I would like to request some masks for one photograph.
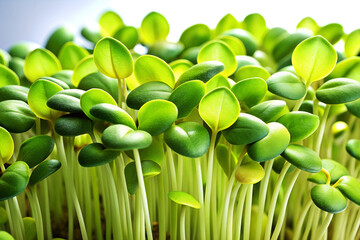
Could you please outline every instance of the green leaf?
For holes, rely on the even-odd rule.
[[[156,42],[156,41],[165,40],[169,33],[169,28],[170,30],[169,24],[164,16],[159,13],[155,12],[151,12],[147,15],[146,15],[142,22],[139,30],[140,32],[141,41],[147,45],[150,45]]]
[[[263,168],[258,162],[252,161],[248,161],[244,163],[236,170],[235,176],[237,181],[242,184],[255,184],[262,180],[265,176],[265,172]]]
[[[331,179],[330,183],[333,184],[341,178],[342,176],[349,175],[348,171],[344,166],[337,162],[333,160],[329,159],[322,159],[322,168],[326,169],[329,172]],[[317,173],[312,175],[308,177],[308,180],[312,182],[320,184],[324,184],[327,182],[327,178],[325,174],[323,172],[319,172]]]
[[[256,50],[257,49],[257,45],[255,37],[250,33],[247,31],[242,29],[236,28],[237,29],[232,29],[222,33],[222,35],[229,36],[233,36],[237,38],[242,41],[242,42],[245,46],[247,55],[250,56],[252,56]]]
[[[320,27],[319,26],[313,18],[309,17],[305,17],[299,22],[296,28],[297,29],[306,29],[310,30],[313,34],[317,32],[318,31]]]
[[[33,82],[39,78],[41,77],[50,76],[61,70],[61,65],[59,61],[53,53],[46,49],[43,49],[39,48],[34,50],[28,54],[25,60],[24,69],[24,73],[26,77],[29,81]]]
[[[278,37],[279,38],[276,43],[271,52],[273,57],[275,61],[279,63],[285,59],[287,59],[291,60],[291,56],[294,50],[297,46],[300,43],[311,36],[307,33],[301,32],[294,32],[296,33],[289,34],[285,33],[284,36]]]
[[[201,117],[209,126],[213,131],[220,131],[225,129],[231,126],[237,119],[240,112],[240,107],[238,102],[236,98],[232,92],[229,89],[222,87],[215,89],[204,96],[199,105],[199,113]]]
[[[266,82],[267,82],[268,87],[269,91],[281,97],[283,97],[292,100],[298,100],[305,96],[306,91],[306,87],[304,83],[296,76],[293,74],[289,72],[277,72],[268,78]]]
[[[330,23],[320,28],[316,34],[319,35],[323,36],[326,39],[332,44],[334,45],[335,44],[341,39],[344,34],[343,28],[340,24],[336,23]]]
[[[235,82],[238,82],[245,79],[257,77],[267,80],[270,76],[269,72],[264,68],[260,66],[252,65],[246,65],[248,66],[244,66],[238,69],[235,74]]]
[[[262,42],[264,36],[268,30],[266,24],[264,17],[258,13],[254,13],[246,16],[243,22],[244,22],[246,26],[246,30],[250,32],[254,37],[256,37],[259,42]]]
[[[110,78],[106,76],[99,72],[94,72],[84,77],[81,81],[78,86],[78,88],[86,91],[95,88],[103,90],[111,95],[114,99],[118,99],[118,80],[116,79]]]
[[[319,117],[310,113],[306,112],[299,111],[295,111],[286,114],[279,118],[277,121],[286,127],[290,133],[291,138],[291,142],[297,142],[302,140],[308,137],[314,133],[318,127],[320,122]]]
[[[187,193],[178,191],[170,191],[168,195],[169,199],[178,204],[191,207],[196,209],[200,209],[200,204],[194,197]]]
[[[162,59],[167,62],[170,62],[176,59],[182,52],[184,48],[184,46],[180,43],[175,43],[164,41],[157,41],[157,42],[148,47],[148,51],[147,54],[152,55],[153,55]]]
[[[202,81],[198,80],[194,80],[185,83],[181,85],[174,90],[169,97],[169,101],[174,103],[176,106],[178,110],[178,114],[177,118],[179,119],[184,118],[190,114],[195,107],[197,107],[200,102],[202,98],[205,94],[206,88],[205,84]]]
[[[166,143],[172,150],[181,155],[191,158],[198,158],[204,155],[207,151],[209,147],[210,143],[210,137],[208,132],[205,127],[198,123],[194,122],[185,122],[172,126],[164,133],[164,139]]]
[[[79,153],[78,158],[79,164],[84,167],[94,167],[106,164],[112,161],[119,156],[120,152],[111,150],[105,148],[105,146],[99,143],[92,143],[83,147]]]
[[[237,145],[246,145],[257,141],[261,139],[267,135],[269,131],[268,126],[260,119],[256,117],[249,114],[244,113],[240,113],[235,123],[227,129],[223,131],[223,135],[230,144]]]
[[[29,88],[23,86],[13,85],[8,85],[0,88],[0,103],[1,101],[10,100],[19,100],[24,102],[27,103],[27,99],[29,90]]]
[[[134,74],[138,82],[142,84],[153,81],[158,81],[163,82],[173,88],[175,84],[175,78],[174,73],[170,67],[166,62],[159,58],[154,56],[148,55],[143,55],[136,60],[134,66]]]
[[[295,166],[300,169],[311,173],[316,173],[320,171],[322,167],[322,163],[320,158],[316,152],[304,146],[296,144],[290,144],[281,155],[288,161]]]
[[[356,56],[357,57],[351,57],[344,60],[340,62],[335,66],[334,70],[330,73],[326,79],[343,78],[348,78],[360,81],[360,57]]]
[[[360,98],[360,83],[356,80],[344,78],[337,78],[326,82],[320,86],[316,92],[316,96],[318,100],[327,104],[339,104],[351,102]]]
[[[355,178],[351,176],[344,176],[340,178],[340,182],[337,186],[336,188],[338,188],[341,192],[346,197],[358,205],[360,205],[360,182]]]
[[[328,185],[324,184],[319,184],[321,185],[314,186],[311,191],[311,197],[316,206],[322,210],[333,214],[341,212],[345,210],[347,206],[347,202],[346,199],[338,189]]]
[[[155,81],[151,81],[153,82],[148,82],[141,85],[130,92],[126,100],[126,104],[131,108],[139,110],[145,103],[149,101],[158,99],[167,100],[171,94],[172,92],[172,88],[168,85],[166,83]]]
[[[105,37],[99,41],[96,45],[94,49],[94,61],[96,65],[100,72],[109,77],[119,79],[123,79],[129,77],[132,73],[134,69],[133,64],[133,59],[129,51],[124,44],[117,40],[113,38],[109,37]]]
[[[126,111],[119,107],[111,104],[105,103],[101,103],[93,106],[90,110],[90,114],[95,117],[99,119],[101,119],[113,124],[122,124],[127,126],[135,130],[136,130],[136,126],[134,121],[132,118]]]
[[[90,74],[98,71],[96,64],[95,64],[93,55],[90,55],[84,58],[75,66],[73,74],[71,78],[71,80],[74,86],[77,87],[83,78]]]
[[[225,76],[229,76],[235,72],[237,66],[237,62],[234,53],[228,45],[222,41],[218,40],[214,40],[207,43],[203,46],[198,54],[197,59],[197,63],[201,63],[209,61],[219,61],[223,63],[225,67],[224,71],[221,73],[225,75]]]
[[[37,239],[36,222],[34,218],[30,217],[24,217],[22,220],[23,224],[24,224],[26,240],[35,240]]]
[[[272,54],[273,52],[274,47],[278,44],[277,43],[283,39],[285,39],[289,34],[286,30],[280,27],[276,27],[268,30],[263,39],[262,47],[267,53]]]
[[[91,120],[85,115],[82,113],[73,113],[65,115],[64,115],[58,118],[55,123],[54,128],[57,133],[62,136],[71,137],[77,136],[88,133],[91,133],[93,129],[93,124]]]
[[[193,47],[199,46],[208,41],[211,39],[211,31],[209,27],[207,25],[203,24],[195,24],[185,30],[184,31],[181,35],[179,41],[183,43],[185,47],[185,49]]]
[[[347,142],[346,147],[346,149],[347,151],[350,155],[358,160],[360,160],[360,140],[356,139],[351,139]]]
[[[282,116],[287,113],[289,112],[288,108],[285,101],[279,100],[270,100],[261,103],[254,106],[249,109],[248,113],[259,118],[265,122],[267,123],[276,121],[277,120]]]
[[[34,125],[36,117],[34,113],[32,112],[30,108],[25,102],[18,100],[6,100],[1,102],[0,103],[0,125],[7,129],[9,132],[16,133],[22,133],[27,131]]]
[[[4,65],[0,64],[0,87],[2,87],[8,85],[19,85],[20,83],[19,79],[15,72],[14,72],[9,68]]]
[[[127,188],[128,192],[132,195],[136,193],[138,186],[138,181],[136,167],[135,162],[131,162],[125,166],[125,176]],[[156,163],[152,161],[148,160],[142,160],[141,162],[141,166],[144,178],[155,176],[161,173],[161,167]]]
[[[51,77],[59,80],[65,83],[70,88],[75,88],[75,86],[73,84],[71,79],[73,74],[73,70],[62,70],[52,75]]]
[[[5,231],[0,230],[0,239],[7,240],[14,240],[14,239],[10,234]]]
[[[83,111],[91,120],[95,119],[95,117],[91,115],[90,110],[91,108],[97,104],[102,103],[106,103],[111,104],[116,106],[117,104],[115,100],[111,97],[111,95],[104,91],[99,89],[91,89],[82,94],[82,95],[80,99],[80,104]]]
[[[154,136],[158,135],[164,132],[171,127],[171,125],[176,121],[178,114],[177,106],[173,103],[165,100],[153,100],[146,103],[139,109],[138,116],[138,120],[139,124],[138,129],[143,130],[149,133]]]
[[[67,42],[69,43],[64,44],[59,53],[58,57],[63,69],[74,69],[77,64],[85,57],[89,55],[88,51],[85,49],[77,45],[72,42]]]
[[[229,178],[230,178],[237,161],[237,158],[233,152],[231,152],[230,159],[228,159],[229,153],[229,147],[223,144],[217,144],[215,151],[216,155],[215,155],[218,162],[227,176]]]
[[[344,49],[345,55],[348,57],[356,56],[359,54],[360,50],[360,42],[359,44],[360,38],[360,29],[357,29],[352,32],[346,37]]]
[[[101,28],[101,32],[106,36],[114,36],[115,33],[124,26],[123,20],[122,19],[116,12],[112,11],[108,11],[104,13],[103,13],[100,18],[99,20],[99,24]]]
[[[245,104],[247,107],[251,107],[259,103],[264,97],[267,91],[267,85],[266,81],[261,78],[255,77],[254,78],[244,79],[232,86],[231,90],[235,95],[238,100],[241,104]]]
[[[228,30],[238,28],[240,27],[240,24],[234,16],[229,13],[230,14],[226,14],[218,23],[215,29],[215,35],[218,35]]]
[[[8,221],[7,211],[2,207],[0,207],[0,225],[3,225],[7,223]],[[1,233],[2,231],[0,231],[0,239],[2,239],[1,236],[2,238]],[[3,239],[6,240],[6,239],[7,238]]]
[[[50,50],[50,51],[56,55],[58,55],[59,52],[61,48],[65,43],[70,42],[74,40],[75,35],[73,31],[70,27],[64,26],[57,28],[50,36],[47,41],[46,45],[46,49]]]
[[[0,65],[3,65],[8,66],[9,62],[10,61],[11,57],[8,52],[7,52],[4,50],[0,48]]]
[[[197,47],[192,47],[185,50],[180,56],[180,58],[185,59],[193,63],[193,64],[197,64],[197,57],[199,52],[201,48],[201,46],[195,46]]]
[[[103,37],[100,31],[100,26],[95,24],[91,24],[93,25],[84,26],[81,30],[81,34],[84,38],[92,43],[96,44],[99,40]]]
[[[139,152],[141,160],[150,160],[155,162],[160,165],[163,161],[165,156],[164,147],[164,143],[162,135],[154,137],[153,138],[151,145],[143,149],[140,149]],[[134,159],[133,151],[130,150],[125,152],[130,158]]]
[[[70,89],[70,88],[64,81],[51,77],[42,77],[37,80],[46,80],[53,83],[57,84],[59,86],[64,89]]]
[[[248,148],[248,155],[254,160],[258,162],[262,162],[273,159],[281,154],[287,147],[290,142],[290,135],[288,131],[281,123],[272,122],[267,124],[269,128],[269,133],[263,138],[256,142],[249,145]]]
[[[51,96],[64,89],[60,87],[60,86],[54,83],[47,80],[45,80],[39,79],[31,85],[28,95],[28,100],[29,106],[33,113],[40,118],[47,120],[51,120],[57,118],[60,114],[60,112],[51,109],[47,106],[47,102]]]
[[[227,78],[220,74],[219,74],[217,75],[216,75],[207,82],[206,83],[206,93],[207,93],[215,89],[216,88],[221,87],[225,87],[230,89],[231,87],[231,86]]]
[[[40,45],[34,42],[22,41],[23,42],[19,42],[11,46],[8,51],[12,58],[17,57],[23,59],[27,58],[26,57],[29,53],[37,48],[40,48]]]
[[[125,125],[120,124],[116,124],[109,127],[104,130],[102,137],[102,141],[106,147],[110,149],[123,151],[137,149],[142,149],[148,147],[152,143],[152,138],[150,134],[144,131],[140,130],[135,130]]]
[[[176,87],[184,83],[185,82],[193,80],[200,80],[206,83],[208,81],[212,78],[217,74],[223,71],[225,68],[224,64],[219,61],[207,61],[209,62],[205,62],[197,64],[191,67],[187,70],[181,75],[176,83]]]
[[[29,176],[30,174],[28,165],[24,162],[20,161],[17,161],[8,167],[5,171],[0,178],[0,201],[6,200],[16,196],[23,192],[26,188],[28,184],[29,180]]]
[[[237,38],[233,36],[221,36],[217,38],[217,39],[222,41],[229,45],[229,46],[236,56],[237,55],[246,55],[246,49],[243,43]]]
[[[306,83],[316,81],[321,79],[325,77],[332,71],[335,66],[337,59],[337,55],[335,50],[331,44],[324,38],[320,36],[314,36],[303,41],[296,47],[293,53],[292,58],[292,63],[295,69],[298,74]]]
[[[53,109],[60,111],[75,113],[81,113],[82,111],[80,104],[80,100],[81,96],[85,91],[78,89],[66,89],[68,90],[63,90],[58,92],[48,99],[47,104],[47,106]]]
[[[29,181],[29,186],[34,185],[45,179],[57,171],[61,167],[61,163],[58,160],[52,159],[41,162],[36,168],[35,168],[31,174]]]
[[[168,64],[172,69],[174,73],[175,77],[175,82],[177,82],[180,76],[191,67],[193,66],[193,63],[185,59],[179,59],[172,62]]]
[[[29,138],[23,142],[20,148],[19,153],[17,159],[17,161],[22,161],[27,163],[30,169],[34,167],[44,160],[50,155],[53,150],[54,146],[54,142],[52,138],[50,136],[44,135],[40,135]]]
[[[128,49],[132,49],[135,47],[138,42],[139,38],[139,36],[138,32],[136,28],[132,26],[124,26],[115,33],[114,38],[118,40],[124,44]]]
[[[10,159],[14,152],[14,143],[11,134],[5,129],[1,127],[0,128],[0,147],[1,145],[0,152],[0,161],[4,164]]]

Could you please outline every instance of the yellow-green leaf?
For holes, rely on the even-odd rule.
[[[2,87],[8,85],[19,85],[20,83],[19,79],[15,72],[14,72],[9,68],[4,65],[0,64],[0,87]]]
[[[114,35],[120,28],[124,26],[123,20],[121,18],[118,14],[113,11],[108,11],[104,13],[103,13],[99,20],[99,24],[101,28],[101,31],[104,36],[114,36]]]
[[[159,13],[155,12],[150,12],[143,20],[141,24],[140,31],[140,35],[142,42],[146,44],[146,45],[150,45],[160,40],[165,40],[169,33],[170,28],[169,24],[164,16]]]
[[[346,39],[345,42],[345,51],[344,51],[346,56],[349,57],[355,56],[359,54],[360,50],[360,29],[357,29],[349,34]]]
[[[0,147],[1,145],[0,152],[0,164],[5,164],[11,157],[14,151],[14,143],[11,135],[7,130],[2,127],[0,127]]]
[[[77,45],[72,42],[67,42],[69,43],[64,44],[59,53],[58,57],[63,69],[74,69],[77,64],[85,57],[89,55],[88,51],[85,49]]]
[[[92,73],[97,72],[98,72],[98,70],[94,61],[94,56],[92,55],[90,55],[84,58],[75,66],[71,80],[74,86],[77,87],[82,79],[86,76]]]

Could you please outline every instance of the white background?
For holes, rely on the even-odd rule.
[[[300,0],[296,1],[277,0],[273,1],[259,0],[231,0],[204,1],[188,0],[153,0],[144,1],[132,0],[123,1],[117,0],[0,0],[0,48],[6,49],[12,44],[22,40],[30,40],[43,45],[49,33],[58,26],[64,24],[71,24],[79,33],[81,26],[87,23],[97,21],[101,13],[109,9],[115,10],[122,18],[127,25],[139,27],[144,16],[151,11],[158,11],[166,17],[170,25],[170,31],[169,40],[177,41],[182,31],[195,23],[205,23],[211,28],[215,28],[216,24],[225,14],[230,13],[241,22],[247,14],[256,12],[262,14],[265,18],[269,27],[282,27],[291,32],[295,31],[296,24],[303,18],[309,16],[315,19],[320,26],[335,22],[342,24],[346,34],[360,27],[360,0]]]

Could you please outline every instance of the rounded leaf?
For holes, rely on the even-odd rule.
[[[261,42],[262,41],[264,36],[268,30],[266,24],[266,22],[263,16],[258,13],[254,13],[247,15],[243,21],[246,26],[246,29],[255,37],[256,37],[259,42]]]
[[[184,46],[180,43],[175,43],[164,41],[159,41],[155,43],[148,47],[148,51],[147,54],[156,56],[162,59],[167,62],[170,62],[176,59],[182,52],[184,48]]]
[[[320,158],[316,152],[308,148],[301,145],[295,144],[290,144],[281,155],[288,161],[295,166],[300,169],[311,173],[316,173],[320,171],[322,167],[322,163]]]
[[[157,137],[153,137],[151,145],[143,149],[140,149],[139,152],[141,160],[150,160],[155,162],[159,164],[160,166],[163,161],[165,156],[164,147],[164,143],[163,138],[161,135]],[[130,150],[125,152],[127,156],[128,156],[133,159],[134,159],[134,155],[132,150]]]
[[[225,130],[223,130],[223,135],[229,143],[236,145],[246,145],[257,141],[261,139],[267,135],[269,131],[268,126],[260,119],[256,117],[249,114],[244,113],[240,113],[235,123],[231,126]]]
[[[74,86],[77,87],[83,78],[92,73],[97,72],[98,72],[98,69],[94,61],[94,56],[92,55],[88,55],[90,56],[85,57],[75,66],[73,74],[71,78],[71,80]]]
[[[75,37],[75,35],[73,31],[70,27],[66,26],[61,26],[54,31],[48,39],[46,44],[46,48],[56,55],[58,55],[59,52],[62,46],[67,42],[73,41]]]
[[[20,161],[17,161],[8,167],[5,171],[0,178],[0,201],[6,200],[16,196],[23,192],[26,188],[28,184],[29,180],[29,176],[30,174],[28,165],[24,162]]]
[[[93,128],[93,124],[91,120],[85,115],[82,113],[73,113],[71,114],[64,115],[55,120],[56,121],[54,127],[55,130],[59,135],[68,137],[72,137],[92,132]]]
[[[235,174],[236,180],[242,184],[255,184],[262,180],[265,175],[265,172],[262,166],[257,162],[252,161],[248,161],[244,163],[237,169]]]
[[[39,46],[37,43],[25,41],[21,41],[23,42],[19,42],[11,46],[8,51],[11,56],[12,57],[14,58],[15,57],[23,59],[25,59],[28,54],[29,53],[37,48],[40,48],[40,44]]]
[[[263,162],[274,158],[280,155],[287,147],[290,142],[290,135],[288,131],[282,124],[274,122],[270,122],[272,123],[267,124],[269,128],[269,133],[263,138],[256,142],[249,145],[247,151],[249,156],[254,160],[259,162]]]
[[[277,40],[275,45],[274,45],[271,53],[275,61],[279,63],[283,62],[287,59],[289,64],[284,65],[286,66],[291,64],[291,56],[294,50],[297,46],[300,43],[311,36],[307,33],[303,32],[297,32],[290,34],[289,35],[286,31],[285,33],[283,33],[284,36],[281,34]]]
[[[116,12],[109,10],[111,11],[107,11],[102,14],[99,20],[99,24],[101,28],[101,31],[104,35],[109,36],[114,36],[115,33],[124,26],[124,24],[122,19]]]
[[[250,56],[252,56],[256,50],[257,49],[257,45],[255,37],[252,34],[245,30],[238,28],[234,29],[232,29],[224,32],[222,35],[229,36],[233,36],[237,38],[242,41],[242,42],[245,46],[247,55]]]
[[[315,36],[305,40],[298,45],[295,49],[292,56],[292,63],[296,71],[301,78],[306,82],[311,82],[319,80],[325,77],[332,71],[336,64],[337,59],[337,55],[335,50],[331,44],[324,38],[320,36]]]
[[[259,103],[264,97],[267,91],[267,85],[266,81],[261,78],[257,77],[246,79],[240,81],[233,86],[232,86],[231,90],[235,95],[238,100],[241,104],[245,104],[247,107],[251,107]]]
[[[234,73],[237,67],[237,63],[234,52],[231,49],[227,44],[222,41],[218,40],[214,40],[210,42],[209,42],[202,47],[197,57],[197,62],[200,63],[210,61],[219,61],[223,63],[225,67],[224,71],[221,73],[225,75],[225,76],[229,76]]]
[[[286,114],[279,118],[277,121],[286,127],[290,133],[291,138],[291,142],[297,142],[302,140],[308,137],[315,132],[318,127],[320,122],[319,117],[310,113],[306,112],[299,111],[295,111]]]
[[[333,70],[328,76],[326,79],[343,78],[349,78],[355,80],[360,81],[360,57],[356,56],[357,57],[351,57],[344,60],[338,63]]]
[[[230,89],[231,87],[230,82],[229,84],[228,78],[223,76],[224,75],[219,74],[217,75],[216,75],[212,78],[206,83],[206,93],[207,93],[215,89],[216,88],[221,87],[225,87]]]
[[[296,27],[296,29],[307,29],[311,31],[312,33],[316,33],[318,31],[319,27],[315,20],[313,18],[309,17],[305,17],[300,21]]]
[[[328,185],[324,184],[319,184],[321,185],[314,186],[311,191],[311,197],[316,206],[322,210],[323,210],[330,213],[337,213],[341,212],[346,209],[347,205],[347,203],[346,199],[338,189]]]
[[[168,195],[169,199],[178,204],[191,207],[196,209],[200,209],[200,203],[191,195],[187,193],[179,191],[170,191]]]
[[[239,55],[246,55],[246,49],[243,43],[237,38],[233,36],[222,36],[218,38],[218,39],[224,42],[229,45],[229,46],[232,50],[236,56]]]
[[[360,182],[355,178],[351,176],[344,176],[340,178],[340,183],[335,187],[338,188],[340,190],[343,195],[358,205],[360,205]]]
[[[22,133],[27,131],[34,125],[36,117],[34,113],[32,112],[30,108],[25,102],[18,100],[6,100],[1,102],[0,103],[0,125],[7,129],[9,132],[16,133]]]
[[[265,122],[267,123],[272,122],[278,120],[278,119],[289,111],[287,107],[286,102],[282,100],[270,100],[261,103],[254,106],[249,109],[248,114],[250,114],[259,118]]]
[[[109,127],[104,130],[102,137],[102,141],[107,148],[117,150],[123,151],[135,149],[142,149],[148,147],[152,143],[152,138],[150,134],[144,131],[140,130],[135,130],[125,125],[120,124],[116,124]]]
[[[318,100],[327,104],[338,104],[347,103],[356,100],[360,97],[360,83],[355,80],[344,78],[337,78],[326,82],[320,86],[316,92],[316,96]]]
[[[166,143],[171,149],[177,153],[187,157],[194,158],[198,158],[204,155],[207,151],[209,147],[210,143],[210,137],[208,132],[205,127],[198,123],[194,122],[184,122],[179,124],[172,126],[164,133],[164,139]]]
[[[29,138],[23,142],[20,148],[19,153],[17,159],[17,161],[21,161],[26,162],[30,169],[34,167],[44,160],[50,155],[53,150],[54,146],[54,142],[52,138],[50,136],[44,135],[40,135]]]
[[[124,44],[117,40],[113,38],[109,37],[105,37],[99,41],[96,45],[94,49],[94,61],[96,65],[100,72],[107,76],[112,78],[121,79],[129,77],[132,73],[134,68],[133,65],[133,60],[131,55],[129,51]]]
[[[186,49],[189,48],[199,46],[204,43],[210,40],[211,38],[211,31],[209,27],[207,25],[203,24],[196,24],[186,29],[181,35],[179,41],[183,43]]]
[[[58,92],[62,90],[63,90],[63,88],[56,84],[47,80],[41,79],[39,79],[31,85],[28,95],[28,101],[30,109],[40,118],[47,120],[51,120],[57,118],[60,114],[60,112],[54,110],[49,108],[47,105],[47,101],[54,95]]]
[[[131,163],[127,164],[124,170],[125,174],[126,183],[128,192],[132,195],[136,193],[138,186],[138,181],[136,167],[135,162],[129,162]],[[142,160],[141,162],[141,166],[144,178],[155,176],[161,173],[161,169],[160,165],[152,161],[148,160]]]
[[[195,107],[197,107],[200,102],[202,98],[205,94],[206,88],[205,84],[202,81],[198,80],[194,80],[185,83],[176,88],[171,94],[168,99],[168,101],[173,102],[176,106],[178,110],[178,114],[177,118],[180,119],[185,117],[189,115]]]
[[[99,72],[93,72],[95,73],[91,73],[83,78],[80,83],[79,82],[78,88],[84,90],[89,90],[93,88],[97,88],[103,90],[111,95],[114,99],[118,99],[118,80],[116,79],[110,78],[106,76]]]
[[[136,126],[134,121],[132,118],[126,111],[119,107],[111,104],[105,103],[101,103],[93,106],[90,110],[91,115],[99,119],[101,119],[113,124],[122,124],[127,126],[135,130],[136,130]]]
[[[170,30],[169,24],[164,16],[159,13],[155,12],[151,12],[147,15],[146,15],[142,22],[140,28],[139,32],[140,30],[141,41],[147,45],[150,45],[160,40],[165,40],[169,33],[169,28]]]
[[[111,95],[104,91],[99,89],[91,89],[82,94],[82,95],[80,99],[80,104],[83,111],[90,119],[94,119],[95,117],[91,115],[90,110],[94,105],[101,103],[108,103],[116,106],[117,105],[115,100],[111,97]]]
[[[222,168],[225,174],[230,178],[233,171],[236,165],[237,159],[236,155],[232,152],[229,160],[229,157],[228,159],[229,153],[229,147],[223,144],[217,144],[215,150],[216,158],[218,162]]]
[[[245,79],[257,77],[262,79],[267,80],[270,76],[269,72],[264,68],[260,66],[252,65],[246,65],[248,66],[244,66],[238,69],[235,74],[235,82],[238,82]]]
[[[0,151],[0,155],[2,163],[3,164],[4,164],[10,159],[14,152],[14,143],[11,134],[5,129],[1,127],[0,128],[0,147],[1,145]]]
[[[20,83],[19,79],[15,72],[13,71],[9,68],[4,65],[0,64],[0,87],[2,87],[8,85],[19,85]]]
[[[14,240],[14,239],[8,232],[0,230],[0,239],[5,240]]]
[[[69,43],[64,44],[59,53],[58,57],[63,69],[74,69],[75,66],[85,57],[89,55],[88,51],[85,49],[77,45],[72,42],[67,42]]]
[[[48,99],[47,104],[47,106],[53,109],[60,111],[75,113],[81,113],[82,111],[80,104],[80,100],[81,96],[85,91],[78,89],[66,89],[68,90],[63,90],[58,92]]]
[[[345,55],[348,57],[356,56],[359,54],[360,50],[360,43],[359,45],[360,39],[360,29],[357,29],[352,32],[346,37],[344,49]]]
[[[106,164],[112,161],[119,156],[120,152],[111,150],[105,148],[105,146],[99,143],[91,143],[82,148],[80,152],[79,151],[78,160],[80,165],[84,167],[94,167]]]
[[[316,34],[319,35],[323,36],[326,39],[332,44],[334,45],[335,44],[341,39],[344,34],[343,28],[340,24],[336,23],[331,23],[322,27],[318,30]]]
[[[25,235],[27,240],[35,240],[37,239],[36,222],[34,218],[30,217],[25,217],[21,219],[24,225]]]
[[[281,97],[292,100],[298,100],[302,98],[305,94],[306,92],[306,87],[304,83],[296,76],[293,74],[289,72],[277,72],[269,77],[266,82],[267,82],[268,87],[269,91]]]
[[[57,171],[61,167],[61,163],[58,160],[52,159],[48,160],[47,160],[41,163],[35,168],[31,174],[29,181],[29,185],[34,185],[45,179]]]
[[[92,43],[96,44],[99,40],[103,37],[100,31],[100,26],[95,24],[90,24],[92,25],[84,26],[81,30],[81,34],[84,38]]]
[[[136,45],[137,44],[139,39],[139,35],[137,30],[135,27],[129,26],[125,26],[115,33],[114,38],[118,40],[124,44],[128,49],[133,49]]]
[[[322,168],[326,169],[329,172],[331,179],[330,183],[333,184],[341,178],[342,176],[349,175],[348,170],[342,165],[336,161],[329,159],[322,159]],[[312,182],[320,184],[324,184],[327,182],[327,178],[325,174],[323,172],[319,172],[317,173],[312,175],[308,177],[308,180]]]
[[[347,151],[350,155],[358,160],[360,160],[360,140],[356,139],[351,139],[347,142],[346,147],[346,149]]]
[[[229,89],[222,87],[215,89],[204,96],[201,101],[199,105],[199,113],[201,117],[209,126],[213,131],[220,131],[225,129],[231,126],[237,119],[240,112],[240,107],[238,102],[236,98],[232,92]]]
[[[228,13],[219,21],[215,29],[215,34],[218,35],[230,29],[232,29],[239,28],[240,24],[234,16],[229,13]]]
[[[223,63],[219,61],[209,61],[201,63],[195,65],[191,67],[187,70],[181,75],[176,83],[176,87],[184,83],[185,82],[193,80],[200,80],[206,83],[208,81],[212,78],[217,74],[221,72],[225,69],[225,67]]]
[[[175,84],[175,78],[174,73],[170,67],[166,62],[159,58],[154,56],[148,55],[143,55],[136,60],[134,66],[134,74],[138,82],[142,84],[153,81],[158,81],[163,82],[173,88]]]
[[[139,109],[138,116],[138,120],[139,124],[138,129],[143,130],[149,133],[154,136],[158,135],[164,132],[171,127],[171,125],[176,121],[178,114],[177,106],[173,103],[165,100],[153,100],[146,103]]]
[[[27,103],[27,99],[29,90],[29,88],[23,86],[13,85],[8,85],[0,88],[0,103],[1,101],[10,100],[19,100],[24,102]]]
[[[350,113],[358,118],[360,118],[360,99],[358,99],[356,100],[345,104],[345,105],[347,109]]]
[[[179,59],[174,61],[170,63],[169,64],[169,65],[172,69],[174,73],[175,77],[175,82],[177,82],[180,76],[187,70],[194,65],[193,64],[193,63],[185,59]]]
[[[171,87],[165,83],[156,81],[152,81],[154,82],[148,82],[141,85],[136,88],[130,92],[126,100],[126,104],[131,108],[139,110],[143,105],[149,101],[158,99],[167,100],[173,91]]]

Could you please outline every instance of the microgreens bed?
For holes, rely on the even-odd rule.
[[[148,13],[138,28],[126,25],[117,13],[109,11],[102,14],[96,27],[84,27],[81,31],[87,46],[74,42],[75,33],[66,27],[59,27],[49,37],[45,47],[29,42],[16,43],[6,51],[0,49],[0,240],[86,239],[201,239],[251,239],[258,240],[295,239],[360,239],[360,211],[360,128],[360,29],[347,34],[341,25],[336,23],[320,26],[309,16],[300,21],[295,32],[289,32],[281,27],[269,28],[261,14],[250,14],[240,22],[230,14],[223,17],[213,30],[204,24],[196,24],[186,29],[177,42],[168,42],[169,25],[165,17],[157,12]]]

